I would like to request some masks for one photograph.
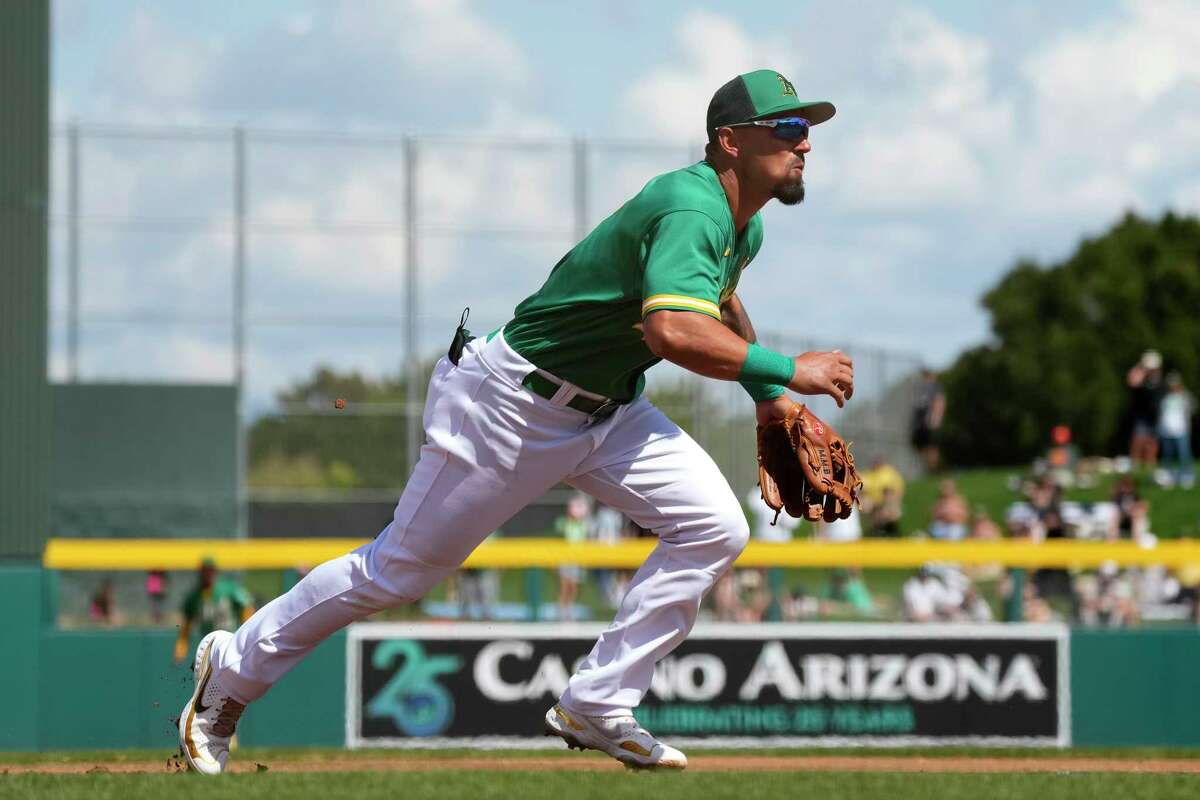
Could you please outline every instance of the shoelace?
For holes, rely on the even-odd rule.
[[[231,699],[226,699],[223,703],[211,728],[212,733],[221,737],[228,737],[232,736],[237,723],[244,709],[245,705]]]
[[[614,720],[614,733],[619,737],[626,738],[641,734],[649,737],[650,733],[640,726],[634,717],[622,717]]]

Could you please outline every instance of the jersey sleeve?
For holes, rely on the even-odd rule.
[[[712,218],[700,211],[682,210],[668,213],[661,218],[649,235],[644,263],[642,316],[661,309],[693,311],[706,314],[719,320],[721,316],[719,307],[722,284],[722,263],[727,245],[722,231]]]

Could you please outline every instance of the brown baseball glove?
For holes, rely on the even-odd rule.
[[[848,444],[831,428],[802,404],[795,404],[784,417],[759,426],[757,433],[760,489],[764,500],[776,513],[774,524],[783,508],[793,517],[830,522],[848,517],[853,506],[858,506],[862,483]]]

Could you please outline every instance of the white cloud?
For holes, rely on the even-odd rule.
[[[956,31],[925,11],[904,8],[889,22],[876,58],[878,71],[888,78],[871,102],[854,108],[855,114],[842,122],[842,131],[830,148],[834,168],[838,170],[838,201],[843,210],[896,210],[910,213],[915,209],[979,203],[988,182],[989,158],[1011,143],[1012,115],[1010,100],[997,93],[988,80],[992,51],[986,40]]]
[[[706,109],[714,91],[735,75],[755,69],[770,67],[789,75],[798,66],[794,47],[788,47],[781,38],[760,39],[752,36],[729,18],[707,11],[689,11],[682,20],[675,38],[673,59],[650,70],[627,93],[621,103],[623,113],[619,114],[628,133],[657,134],[681,141],[703,141]]]
[[[1143,204],[1146,182],[1164,179],[1172,183],[1181,172],[1200,168],[1196,143],[1200,138],[1200,6],[1190,2],[1127,1],[1116,15],[1103,19],[1088,27],[1065,34],[1028,57],[1021,67],[1032,91],[1029,131],[1033,159],[1027,159],[1024,183],[1051,195],[1045,206],[1052,207],[1060,193],[1068,195],[1077,209],[1097,215],[1114,213],[1124,207]]]
[[[138,9],[131,24],[97,69],[92,92],[76,113],[108,122],[177,123],[181,124],[245,122],[254,125],[354,128],[409,127],[414,119],[428,120],[435,113],[472,115],[513,93],[528,93],[531,73],[526,56],[509,34],[489,22],[464,0],[347,0],[316,6],[316,11],[293,14],[266,28],[206,37],[172,24],[165,11]],[[444,101],[448,95],[461,98],[461,106],[447,110]]]
[[[962,138],[942,128],[922,125],[890,134],[862,133],[839,150],[854,153],[853,158],[844,158],[837,191],[844,207],[851,209],[885,209],[939,206],[957,202],[975,202],[984,189],[983,168]]]

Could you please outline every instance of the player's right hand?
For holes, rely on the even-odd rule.
[[[795,370],[788,388],[801,394],[811,395],[826,394],[834,398],[840,408],[853,395],[853,363],[851,358],[837,350],[826,352],[807,352],[794,358]]]

